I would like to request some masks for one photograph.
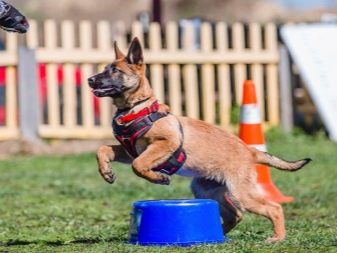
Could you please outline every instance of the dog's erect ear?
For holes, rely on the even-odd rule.
[[[136,37],[135,37],[132,42],[130,46],[129,51],[127,56],[127,60],[129,64],[143,64],[143,54],[141,45],[139,39]]]
[[[116,59],[120,59],[125,58],[125,56],[121,51],[118,46],[116,41],[115,40],[114,45],[115,55]]]

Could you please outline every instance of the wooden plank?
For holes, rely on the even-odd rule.
[[[263,67],[261,64],[255,63],[251,65],[252,80],[254,83],[256,87],[257,99],[260,110],[261,120],[264,121],[266,117],[265,116],[264,86],[263,83]],[[250,45],[250,49],[251,49],[253,53],[260,53],[262,50],[262,38],[261,27],[259,24],[255,23],[251,23],[249,26]]]
[[[111,40],[111,31],[109,22],[105,21],[100,21],[97,25],[97,40],[98,50],[105,54],[106,53],[110,51],[113,52],[113,56],[111,57],[107,63],[111,63],[115,57],[114,53],[111,46],[112,45]],[[111,128],[111,109],[112,107],[110,98],[100,98],[100,123],[101,127]],[[106,64],[100,64],[98,68],[98,71],[102,71],[104,69],[105,65]]]
[[[219,64],[218,67],[218,78],[219,100],[219,109],[220,125],[224,127],[228,127],[230,125],[231,97],[230,77],[229,68],[229,64]],[[219,22],[216,26],[216,48],[219,53],[225,53],[228,49],[228,43],[227,26],[224,22]]]
[[[32,49],[36,49],[39,45],[39,39],[38,26],[36,21],[34,20],[29,20],[29,31],[26,35],[26,43],[28,48]]]
[[[16,52],[14,51],[8,51],[10,52],[5,51],[4,52],[0,52],[0,65],[3,66],[16,65],[18,62],[18,57]]]
[[[251,67],[252,77],[252,81],[254,82],[256,89],[258,103],[260,111],[261,119],[263,122],[265,119],[265,105],[264,96],[265,92],[263,82],[263,66],[260,64],[253,64]]]
[[[86,128],[92,128],[94,125],[94,113],[93,96],[88,85],[87,80],[89,77],[93,75],[93,68],[92,64],[81,64],[81,79],[82,77],[81,84],[81,110],[83,122],[83,126]],[[91,50],[93,45],[92,44],[92,27],[90,21],[82,21],[80,24],[80,48],[83,50]]]
[[[277,126],[279,123],[280,116],[279,115],[279,97],[278,76],[278,70],[277,65],[273,64],[268,64],[267,67],[267,82],[268,112],[268,121],[269,125],[273,126]]]
[[[168,73],[169,95],[169,102],[170,108],[172,113],[176,115],[182,115],[182,107],[181,84],[181,79],[180,77],[181,73],[180,68],[178,64],[169,64],[168,67]],[[178,25],[174,22],[169,22],[166,27],[167,39],[166,38],[167,49],[173,53],[178,50]]]
[[[241,63],[236,63],[238,64],[234,64],[234,75],[235,81],[234,79],[235,87],[235,94],[236,102],[237,104],[241,104],[243,85],[243,83],[246,78],[246,68],[245,64]],[[243,25],[240,23],[235,23],[232,28],[233,30],[233,51],[234,51],[238,54],[242,54],[244,50],[244,36]]]
[[[6,51],[9,51],[16,52],[18,48],[18,38],[16,34],[14,33],[6,33],[5,40],[5,45]]]
[[[55,21],[53,20],[46,20],[44,23],[44,35],[45,47],[49,49],[54,50],[57,48],[57,26]]]
[[[16,68],[13,66],[8,66],[6,69],[6,94],[5,92],[6,100],[6,122],[5,122],[7,130],[2,133],[9,136],[0,139],[13,139],[19,137],[19,133],[17,117],[17,87]],[[6,33],[5,41],[6,53],[4,53],[4,57],[5,55],[12,57],[5,60],[12,60],[11,65],[17,64],[17,36],[13,33]],[[7,63],[2,65],[8,65]]]
[[[69,128],[75,127],[76,123],[76,117],[77,119],[76,110],[77,103],[76,98],[75,73],[75,68],[74,64],[68,63],[63,65],[64,80],[63,89],[63,97],[64,105],[63,109],[64,125]],[[62,22],[61,27],[61,43],[63,48],[70,51],[74,48],[75,44],[74,29],[74,23],[66,20]]]
[[[20,135],[18,128],[12,128],[4,127],[0,127],[0,141],[5,141],[10,140],[17,139],[21,136]]]
[[[240,105],[242,101],[243,87],[243,83],[246,78],[246,72],[245,65],[240,63],[241,64],[235,64],[234,68],[235,86],[235,94],[236,100],[235,100],[238,105]]]
[[[266,68],[267,68],[267,92],[268,102],[267,100],[268,106],[268,116],[269,120],[268,121],[271,126],[275,126],[279,124],[279,95],[278,80],[278,76],[277,65],[274,63],[269,63]],[[266,48],[269,53],[274,53],[274,52],[278,53],[277,46],[277,29],[275,24],[268,23],[265,28],[265,40]]]
[[[213,124],[215,123],[215,85],[214,68],[212,64],[203,64],[201,67],[201,81],[202,99],[203,119],[207,122]],[[210,23],[203,23],[201,27],[201,50],[206,53],[213,50],[212,28]]]
[[[12,66],[6,68],[6,125],[8,128],[13,130],[18,128],[17,115],[17,85],[16,72],[16,68]]]
[[[57,81],[58,76],[57,75],[57,65],[53,64],[47,64],[46,69],[47,92],[48,116],[48,121],[51,126],[55,127],[59,125],[60,125],[60,102],[58,86]]]
[[[165,103],[164,85],[163,78],[163,65],[161,64],[151,64],[150,67],[150,74],[151,72],[150,80],[152,88],[153,88],[154,94],[158,100],[162,103]],[[150,25],[149,34],[149,40],[150,50],[155,53],[160,51],[162,47],[160,26],[159,23],[153,23]]]
[[[132,36],[131,40],[135,38],[136,37],[138,38],[142,46],[144,46],[144,33],[142,24],[140,22],[136,21],[137,22],[132,23],[132,27],[131,28],[132,32]]]
[[[97,44],[99,51],[103,52],[101,53],[106,53],[106,51],[112,51],[111,30],[110,23],[106,21],[99,21],[97,24]],[[108,60],[111,62],[112,59]]]
[[[112,139],[112,133],[111,126],[107,127],[97,127],[97,126],[89,129],[84,127],[76,126],[73,128],[59,127],[55,128],[51,127],[48,125],[42,125],[39,127],[39,131],[45,138],[64,139]],[[1,139],[1,134],[0,137]]]
[[[279,60],[277,52],[268,52],[252,53],[247,50],[242,52],[228,51],[228,53],[214,52],[209,52],[207,53],[181,50],[180,51],[172,52],[168,50],[162,49],[159,54],[148,50],[144,50],[144,57],[147,64],[199,64],[203,63],[218,64],[249,64],[258,63],[262,64],[271,63],[278,63]],[[80,49],[69,50],[57,49],[50,50],[45,48],[39,48],[37,51],[37,58],[40,62],[61,63],[65,62],[72,63],[91,63],[95,64],[104,63],[111,63],[111,61],[115,59],[115,54],[113,50],[102,50],[104,51],[96,50],[84,51]],[[0,63],[8,61],[0,58]],[[12,57],[11,61],[15,63],[15,58]],[[1,52],[0,56],[3,55]]]
[[[117,42],[119,48],[126,54],[127,49],[128,45],[127,40],[127,29],[124,22],[122,21],[118,21],[113,24],[113,26],[112,39]]]
[[[197,70],[195,65],[191,64],[186,64],[183,68],[183,78],[185,89],[185,99],[186,113],[188,117],[195,118],[200,118],[199,99],[198,85]],[[184,29],[183,38],[183,47],[186,52],[190,51],[190,52],[194,50],[194,30],[192,25],[188,24]]]
[[[265,42],[266,48],[269,52],[270,53],[277,53],[278,55],[277,46],[278,48],[277,42],[278,44],[277,33],[277,28],[275,24],[271,23],[267,23],[265,27]]]
[[[89,64],[84,64],[82,65],[81,66],[81,75],[82,79],[81,88],[81,94],[82,106],[81,110],[83,122],[83,126],[86,128],[90,128],[94,126],[94,102],[93,104],[94,99],[87,82],[88,77],[92,76],[94,74],[93,70],[93,66]]]
[[[79,46],[81,50],[85,51],[89,51],[93,49],[93,39],[92,24],[90,21],[86,20],[79,22]]]
[[[51,64],[47,64],[46,69],[47,93],[48,115],[48,122],[50,126],[55,127],[60,126],[60,102],[58,86],[57,81],[57,65],[53,63]],[[47,20],[44,24],[44,34],[45,46],[48,50],[52,51],[56,49],[57,45],[57,29],[56,22],[52,20]],[[50,61],[43,61],[37,58],[37,61],[44,62],[48,63]],[[44,136],[40,133],[42,138]]]

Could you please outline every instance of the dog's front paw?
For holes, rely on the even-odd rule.
[[[154,181],[154,183],[164,185],[169,185],[170,183],[170,177],[167,175],[160,173],[157,174],[161,177],[159,179]]]
[[[116,179],[116,177],[114,173],[110,170],[111,171],[105,171],[100,173],[102,177],[103,177],[105,181],[111,184],[113,184]]]

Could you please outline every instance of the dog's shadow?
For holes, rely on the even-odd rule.
[[[0,242],[0,246],[6,247],[17,246],[38,245],[56,246],[55,247],[61,246],[65,246],[75,244],[89,244],[110,243],[128,243],[127,239],[119,237],[115,236],[117,237],[103,238],[77,238],[73,240],[66,241],[58,240],[52,241],[54,240],[31,240],[33,241],[25,240],[10,240],[6,242]]]

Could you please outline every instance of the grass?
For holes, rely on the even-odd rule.
[[[296,197],[296,202],[284,206],[287,223],[288,238],[284,242],[272,245],[265,244],[263,240],[271,234],[271,224],[263,218],[247,214],[244,219],[229,235],[231,242],[226,244],[201,246],[189,248],[141,247],[127,244],[129,216],[132,202],[142,199],[191,198],[188,179],[174,176],[170,186],[160,186],[151,184],[135,176],[127,165],[115,165],[118,178],[114,185],[108,185],[102,181],[96,170],[94,154],[86,154],[74,156],[30,157],[18,157],[0,162],[0,252],[153,252],[283,252],[336,252],[337,242],[336,192],[337,164],[337,146],[321,136],[309,137],[302,135],[286,135],[277,130],[273,130],[268,133],[268,143],[269,151],[288,159],[310,157],[315,161],[302,170],[295,173],[289,173],[272,170],[273,179],[283,192]]]

